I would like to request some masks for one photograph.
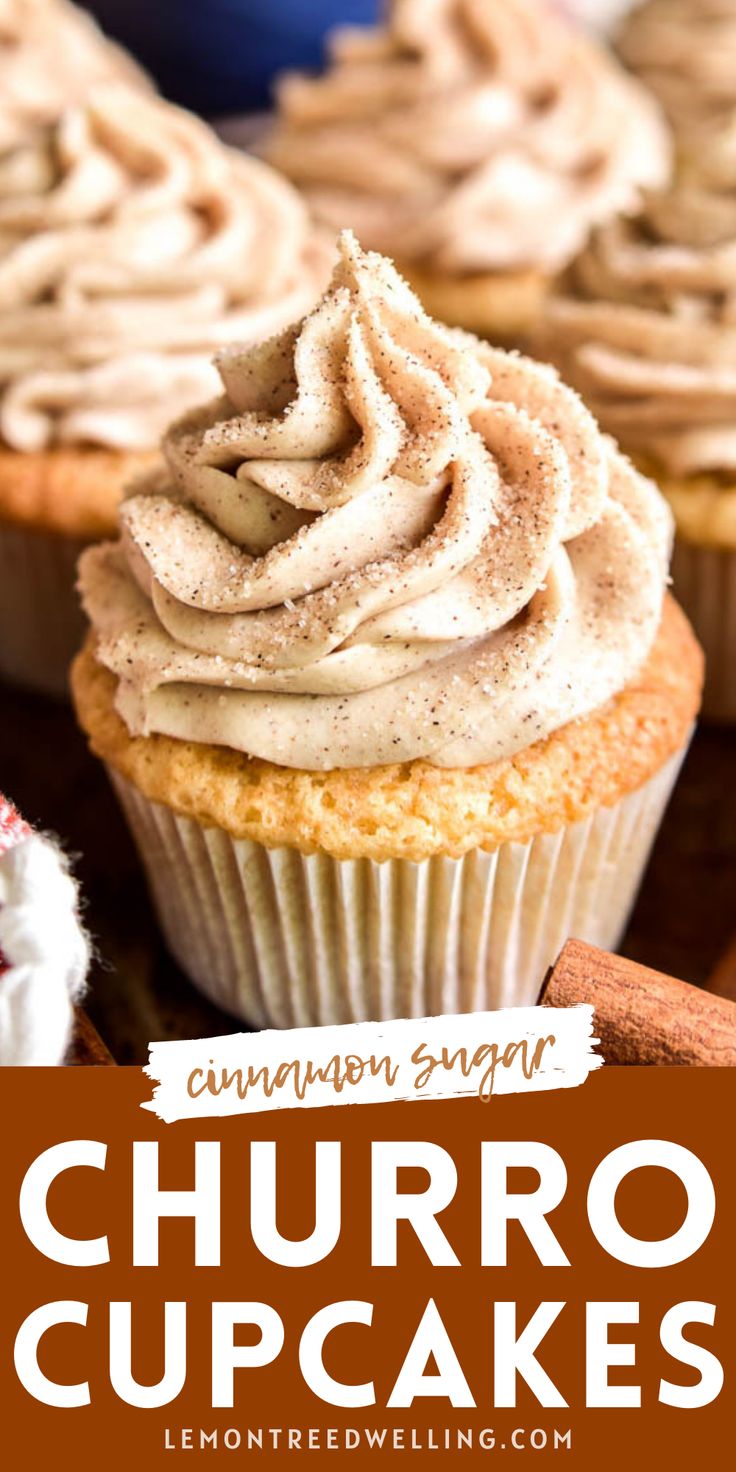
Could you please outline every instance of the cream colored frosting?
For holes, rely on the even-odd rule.
[[[627,19],[619,37],[619,50],[624,60],[658,96],[678,132],[687,138],[692,129],[726,120],[736,107],[736,5],[733,0],[648,0]]]
[[[267,156],[302,188],[318,217],[335,229],[350,225],[365,245],[448,275],[531,267],[555,271],[580,248],[594,223],[637,205],[641,187],[658,187],[669,174],[669,143],[657,106],[596,42],[532,0],[395,0],[382,29],[339,31],[332,40],[332,63],[324,78],[285,77],[278,90],[279,120],[267,146]]]
[[[98,658],[119,677],[117,707],[132,734],[159,733],[225,746],[287,766],[313,770],[387,764],[421,757],[438,766],[467,767],[505,757],[599,706],[628,682],[649,653],[659,623],[670,549],[671,521],[660,494],[602,437],[584,405],[551,369],[432,323],[388,261],[362,252],[346,234],[330,291],[304,322],[260,347],[220,357],[225,396],[173,426],[163,444],[169,471],[123,502],[121,542],[90,549],[81,562],[81,592],[97,637]]]
[[[603,426],[618,437],[626,448],[649,457],[678,478],[700,472],[736,472],[736,194],[712,190],[696,177],[687,177],[669,194],[653,201],[638,221],[619,221],[600,230],[575,264],[561,293],[549,303],[539,349],[552,358],[585,398]]]
[[[316,236],[297,192],[263,163],[226,149],[204,123],[168,104],[116,83],[94,90],[84,105],[66,111],[58,122],[0,158],[0,432],[10,447],[31,452],[61,443],[91,442],[127,450],[154,448],[170,419],[216,391],[219,380],[210,359],[221,344],[270,335],[313,305],[328,276],[331,252]]]
[[[63,0],[0,0],[0,152],[24,139],[31,129],[53,122],[66,107],[81,100],[89,88],[98,83],[120,80],[147,89],[152,85],[129,56],[105,37],[88,14]]]

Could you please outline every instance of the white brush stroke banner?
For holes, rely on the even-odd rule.
[[[202,1040],[151,1043],[145,1074],[156,1083],[151,1100],[141,1105],[166,1122],[257,1113],[276,1109],[414,1100],[440,1100],[539,1092],[580,1086],[604,1061],[594,1050],[593,1007],[584,1005],[568,1009],[524,1008],[429,1018],[230,1035]]]

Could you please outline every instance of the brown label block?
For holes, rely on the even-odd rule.
[[[301,1110],[166,1127],[138,1106],[151,1089],[137,1069],[3,1070],[0,1082],[4,1117],[2,1183],[2,1374],[3,1452],[7,1467],[49,1462],[86,1468],[164,1469],[189,1451],[244,1455],[249,1436],[261,1435],[265,1465],[296,1466],[312,1441],[314,1465],[341,1465],[353,1436],[352,1466],[371,1466],[410,1451],[410,1465],[435,1466],[444,1454],[452,1467],[486,1465],[490,1449],[513,1467],[554,1454],[586,1472],[626,1467],[723,1465],[731,1433],[735,1290],[732,1259],[736,1209],[732,1143],[736,1077],[731,1070],[603,1069],[579,1089],[511,1098]],[[590,1183],[611,1152],[640,1140],[670,1141],[697,1157],[716,1190],[715,1217],[696,1251],[670,1266],[648,1269],[622,1261],[595,1233],[588,1210]],[[396,1228],[396,1267],[371,1261],[376,1232],[374,1142],[431,1146],[447,1160],[448,1204],[439,1202],[435,1221],[449,1260],[437,1266],[408,1219]],[[220,1228],[216,1235],[218,1265],[196,1265],[193,1220],[164,1218],[158,1231],[158,1266],[134,1266],[133,1142],[158,1143],[158,1187],[165,1191],[191,1191],[195,1182],[195,1143],[218,1144]],[[521,1221],[498,1233],[499,1191],[482,1187],[482,1148],[516,1143],[527,1160],[527,1141],[558,1156],[556,1194],[545,1219],[563,1260],[548,1266]],[[313,1266],[283,1266],[263,1254],[252,1214],[266,1189],[250,1147],[275,1141],[278,1231],[287,1239],[308,1239],[316,1223],[315,1143],[340,1145],[339,1218],[333,1247]],[[48,1217],[65,1238],[104,1243],[109,1259],[86,1267],[56,1263],[29,1238],[20,1216],[21,1188],[33,1161],[52,1146],[77,1139],[104,1151],[103,1163],[66,1170],[48,1189]],[[268,1364],[233,1371],[234,1405],[213,1407],[213,1304],[256,1304],[279,1317],[284,1341]],[[628,1173],[615,1196],[616,1217],[625,1232],[646,1246],[675,1234],[688,1216],[686,1190],[676,1173],[651,1166]],[[437,1313],[474,1404],[455,1404],[435,1393],[391,1405],[426,1313]],[[60,1322],[41,1337],[37,1365],[52,1383],[88,1386],[90,1403],[70,1410],[45,1405],[23,1388],[12,1366],[17,1330],[42,1304],[72,1303],[85,1321]],[[168,1405],[143,1410],[127,1402],[112,1385],[110,1322],[116,1323],[114,1351],[125,1360],[122,1325],[130,1312],[132,1374],[141,1386],[157,1384],[163,1373],[165,1304],[185,1307],[172,1348],[186,1348],[186,1381]],[[306,1383],[304,1328],[331,1304],[357,1304],[371,1315],[336,1326],[325,1338],[325,1372],[346,1387],[373,1385],[376,1404],[351,1408],[331,1404]],[[510,1317],[519,1333],[538,1311],[550,1318],[536,1355],[558,1401],[541,1405],[538,1387],[516,1376],[514,1405],[503,1405]],[[663,1383],[688,1396],[701,1380],[697,1354],[724,1367],[725,1383],[701,1409],[677,1409],[662,1399]],[[596,1408],[588,1402],[601,1378],[641,1403],[625,1408]],[[537,1191],[541,1175],[528,1165],[509,1169],[505,1189],[522,1196]],[[691,1365],[673,1352],[672,1316],[682,1304]],[[429,1183],[425,1168],[399,1172],[401,1191],[422,1193]],[[608,1328],[610,1369],[602,1365],[600,1320],[620,1318]],[[260,1332],[244,1324],[233,1336],[245,1354]],[[713,1320],[695,1319],[693,1305],[705,1305]],[[443,1345],[424,1373],[438,1374]],[[224,1346],[222,1309],[214,1357]],[[501,1240],[506,1264],[491,1265]],[[585,1366],[595,1343],[593,1375]]]

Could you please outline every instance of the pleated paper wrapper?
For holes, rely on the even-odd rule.
[[[706,656],[706,679],[703,708],[704,715],[712,720],[736,724],[736,550],[698,545],[677,537],[672,570],[675,595],[689,617]]]
[[[77,561],[87,542],[52,532],[0,521],[0,679],[56,697],[66,697],[69,666],[83,639],[86,626],[75,589]]]
[[[622,935],[683,756],[681,751],[639,790],[577,824],[523,843],[505,843],[492,853],[475,849],[459,860],[438,856],[421,862],[346,860],[238,839],[153,802],[111,768],[110,774],[140,851],[166,942],[185,973],[216,1005],[252,1026],[281,1028],[438,1015],[535,1003],[548,967],[570,935],[611,950]]]

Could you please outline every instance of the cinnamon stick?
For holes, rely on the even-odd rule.
[[[606,1062],[613,1065],[682,1066],[736,1066],[736,1003],[622,958],[594,948],[574,939],[567,943],[545,983],[539,1001],[546,1007],[568,1007],[585,1002],[594,1006],[596,1030]]]
[[[78,1007],[75,1012],[75,1024],[69,1051],[66,1061],[67,1066],[80,1067],[91,1066],[114,1067],[116,1062],[97,1032],[85,1011]]]

